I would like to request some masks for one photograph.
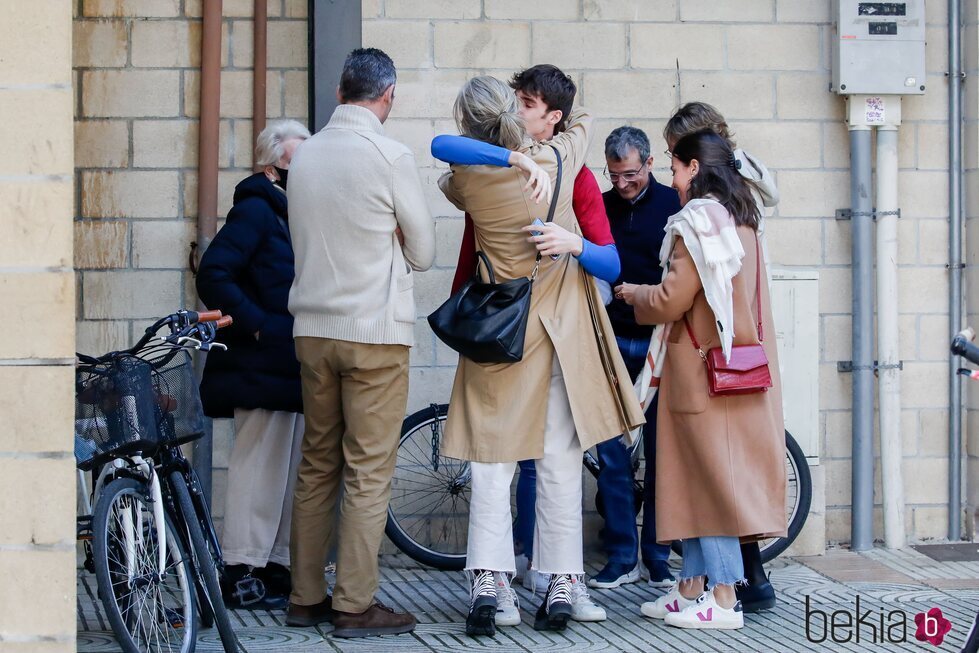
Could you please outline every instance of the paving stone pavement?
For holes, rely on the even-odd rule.
[[[770,565],[771,578],[780,599],[775,610],[745,617],[746,627],[739,631],[684,631],[639,616],[638,605],[662,593],[639,583],[612,590],[592,590],[593,598],[607,609],[610,619],[601,623],[572,623],[564,633],[540,633],[532,629],[533,613],[541,600],[521,587],[517,588],[525,621],[518,627],[499,629],[496,638],[469,639],[463,632],[468,602],[468,586],[464,573],[433,571],[397,557],[384,557],[380,598],[389,605],[414,612],[420,623],[413,635],[347,640],[331,638],[330,627],[297,629],[284,626],[284,613],[236,611],[232,614],[240,640],[249,653],[285,651],[358,651],[362,652],[467,651],[702,651],[763,652],[843,651],[958,651],[979,606],[979,562],[938,562],[912,549],[897,551],[877,549],[860,554],[835,549],[824,556],[777,560]],[[101,605],[95,599],[95,577],[80,569],[78,583],[78,651],[82,653],[116,652],[120,650],[105,622]],[[861,614],[869,612],[856,642],[856,628],[837,628],[837,641],[812,642],[806,635],[806,599],[811,609],[829,614],[840,609],[855,615],[858,594]],[[938,606],[953,626],[940,648],[915,640],[914,615]],[[882,642],[881,634],[872,630],[870,624],[898,624],[905,614],[908,622],[905,643]],[[199,638],[197,651],[222,651],[215,630],[205,630]],[[827,634],[818,613],[812,612],[810,636],[818,641]],[[900,627],[888,632],[900,639]],[[679,559],[670,561],[678,571]],[[847,620],[838,614],[837,624]]]

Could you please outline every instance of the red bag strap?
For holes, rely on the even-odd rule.
[[[761,311],[760,290],[761,287],[760,282],[760,247],[758,235],[756,231],[756,296],[757,330],[760,343],[764,341],[763,324]],[[702,358],[706,360],[706,356],[696,338],[685,313],[683,319],[688,334],[693,345],[699,352]]]

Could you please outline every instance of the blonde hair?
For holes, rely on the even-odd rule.
[[[519,148],[525,136],[524,124],[518,113],[519,106],[515,93],[507,84],[491,76],[477,76],[467,81],[460,90],[454,104],[453,113],[458,129],[462,135],[513,150]]]
[[[284,155],[284,142],[291,139],[296,138],[304,140],[310,138],[310,133],[307,128],[297,121],[293,120],[280,120],[269,124],[258,136],[256,140],[255,157],[257,165],[262,166],[275,165]]]
[[[705,130],[710,130],[725,140],[732,149],[736,148],[736,144],[725,120],[718,110],[711,105],[703,102],[690,102],[678,109],[669,120],[664,129],[663,136],[667,143],[675,143],[686,135]]]

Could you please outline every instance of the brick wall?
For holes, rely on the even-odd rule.
[[[967,2],[963,8],[963,21],[965,28],[963,42],[963,69],[966,73],[963,114],[964,130],[963,138],[964,146],[963,169],[964,212],[966,217],[964,260],[966,267],[964,274],[965,300],[965,323],[979,328],[979,274],[975,265],[979,261],[977,248],[967,246],[979,240],[979,38],[979,3]],[[964,505],[966,514],[966,533],[975,539],[979,509],[979,429],[979,384],[962,379],[963,393],[967,407],[965,451],[966,463],[963,468]]]
[[[450,106],[459,87],[472,74],[491,74],[505,79],[517,69],[545,61],[562,67],[578,83],[579,99],[599,117],[588,163],[600,175],[604,137],[616,126],[628,123],[645,129],[654,142],[655,174],[662,183],[670,181],[661,128],[679,103],[700,99],[716,105],[726,116],[740,144],[767,163],[777,177],[783,202],[767,225],[775,264],[816,269],[820,272],[820,396],[821,468],[817,470],[816,510],[825,494],[825,539],[836,543],[849,540],[851,377],[837,372],[836,361],[850,360],[850,224],[834,220],[834,211],[849,206],[849,155],[842,100],[826,91],[830,80],[830,1],[805,0],[747,0],[735,3],[716,0],[542,0],[532,3],[509,0],[364,0],[364,43],[386,49],[399,68],[398,96],[387,130],[415,150],[438,224],[440,248],[435,270],[419,277],[419,314],[434,308],[449,288],[460,230],[459,213],[442,198],[433,182],[444,169],[429,158],[427,145],[434,134],[453,130]],[[944,537],[947,494],[947,232],[946,17],[944,3],[928,4],[927,95],[906,99],[900,146],[900,237],[902,404],[908,535],[916,539]],[[420,345],[413,354],[412,403],[417,405],[448,396],[454,362],[453,355],[419,326]],[[882,534],[877,506],[877,533]]]
[[[849,536],[850,377],[836,372],[836,361],[850,359],[850,225],[833,219],[835,209],[849,205],[848,146],[841,99],[829,93],[830,0],[537,0],[362,0],[364,42],[391,53],[399,69],[398,97],[386,130],[414,150],[437,225],[439,248],[435,267],[416,280],[419,318],[436,306],[448,292],[461,232],[461,217],[434,186],[444,167],[433,162],[427,148],[434,134],[454,131],[450,108],[458,88],[470,75],[484,73],[506,78],[515,70],[540,62],[556,63],[574,76],[583,102],[600,117],[588,163],[598,173],[603,165],[602,143],[609,130],[625,122],[645,129],[654,141],[655,173],[661,182],[670,183],[660,130],[677,104],[696,99],[712,102],[728,117],[740,144],[766,162],[777,176],[783,200],[769,226],[772,252],[776,264],[817,269],[820,274],[820,466],[817,470],[817,509],[826,513],[809,539],[846,542]],[[148,318],[194,301],[193,282],[185,268],[196,215],[196,154],[201,0],[77,0],[74,45],[77,172],[75,219],[79,350],[101,351],[128,343]],[[902,411],[908,534],[917,540],[944,536],[947,475],[947,332],[946,19],[944,3],[928,4],[928,94],[905,100],[900,147],[900,228]],[[251,0],[225,0],[221,116],[220,214],[227,212],[234,184],[247,174],[251,161]],[[306,0],[270,0],[268,117],[306,118]],[[448,397],[456,359],[419,320],[412,356],[410,410]],[[215,506],[220,513],[231,428],[218,423],[215,441]],[[974,435],[970,452],[979,455]]]
[[[196,303],[193,279],[187,268],[191,242],[195,240],[197,209],[197,162],[200,91],[201,0],[77,0],[74,27],[76,182],[75,211],[75,264],[78,288],[78,349],[92,354],[129,346],[153,318]],[[234,186],[251,172],[254,139],[252,134],[253,0],[223,0],[219,195],[218,214],[223,217],[231,207]],[[307,121],[307,2],[303,0],[268,0],[268,66],[266,108],[269,120],[286,117]],[[215,423],[215,508],[220,518],[231,433],[230,420]]]
[[[0,650],[12,653],[50,653],[74,651],[75,635],[74,527],[75,481],[72,448],[73,415],[72,376],[74,289],[72,278],[71,201],[73,155],[71,143],[71,3],[61,0],[20,5],[0,22],[0,114],[5,117],[0,128],[5,155],[0,167],[0,304],[4,307],[0,325],[0,410],[4,417],[0,431],[0,589]]]

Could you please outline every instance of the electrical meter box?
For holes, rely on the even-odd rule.
[[[858,0],[833,0],[835,22],[832,91],[842,95],[862,94],[881,95],[885,94],[904,95],[923,94],[925,90],[925,0],[910,0],[881,2]]]

